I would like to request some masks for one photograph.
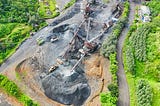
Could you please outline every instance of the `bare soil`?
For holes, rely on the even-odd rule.
[[[107,86],[108,86],[109,82],[110,84],[112,79],[111,77],[111,73],[109,71],[109,60],[99,55],[99,53],[95,53],[97,54],[90,55],[92,56],[88,58],[83,62],[85,63],[85,67],[86,71],[85,71],[88,81],[89,84],[91,88],[91,93],[90,97],[89,97],[84,105],[87,106],[99,106],[101,105],[100,102],[99,96],[101,92],[107,92],[108,90]]]
[[[20,102],[19,104],[19,100],[18,102],[17,99],[13,97],[8,95],[9,94],[4,93],[3,90],[0,90],[0,106],[23,106]]]

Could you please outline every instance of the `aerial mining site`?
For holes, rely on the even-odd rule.
[[[4,19],[0,19],[0,48],[2,56],[0,56],[0,106],[117,106],[159,106],[155,104],[160,103],[160,86],[158,72],[154,74],[150,72],[149,68],[156,59],[157,63],[159,58],[154,57],[151,61],[149,56],[154,55],[150,53],[149,48],[151,38],[147,37],[149,34],[158,33],[158,29],[160,26],[155,26],[151,24],[158,22],[160,13],[154,14],[155,8],[158,4],[160,6],[159,2],[147,0],[82,0],[27,0],[23,5],[23,0],[17,0],[13,1],[7,0],[6,2],[2,0],[0,3],[3,13],[0,17],[7,17]],[[22,16],[19,11],[23,11],[23,7],[27,13],[24,12],[26,20],[15,19]],[[146,98],[137,93],[140,88],[143,88]],[[159,44],[158,36],[153,47],[159,47],[155,44]],[[146,38],[140,37],[135,41],[136,37],[144,34]],[[7,13],[7,6],[10,8],[11,12]],[[141,39],[147,39],[146,42],[141,43]],[[4,47],[11,48],[12,51],[10,51]],[[8,18],[6,14],[12,14]],[[135,51],[138,47],[141,51]],[[10,32],[5,32],[9,28]],[[153,49],[155,54],[157,49]],[[19,5],[15,11],[16,5]],[[41,25],[41,23],[45,23],[45,25]],[[147,57],[143,57],[145,53]],[[138,70],[142,70],[142,72],[138,72]],[[7,25],[4,29],[1,28]],[[152,78],[148,75],[153,75]],[[155,30],[151,31],[153,27]],[[149,50],[145,52],[142,50]],[[2,53],[8,53],[6,55]],[[149,80],[151,78],[153,82]],[[156,87],[155,89],[151,87]]]

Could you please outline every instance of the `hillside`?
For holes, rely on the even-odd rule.
[[[159,0],[0,0],[0,106],[159,106],[160,102],[160,19],[160,4]]]

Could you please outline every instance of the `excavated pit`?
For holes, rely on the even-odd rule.
[[[80,42],[76,45],[78,46],[76,51],[74,50],[70,50],[74,52],[69,52],[68,55],[69,61],[65,61],[64,64],[59,66],[54,72],[50,73],[49,74],[49,69],[52,65],[56,63],[56,59],[60,57],[62,53],[62,52],[72,38],[73,36],[73,32],[77,29],[78,25],[76,24],[64,24],[54,28],[49,34],[43,37],[45,40],[46,45],[50,45],[41,49],[44,51],[39,51],[32,57],[30,57],[24,60],[18,64],[15,70],[22,76],[24,80],[27,80],[27,78],[33,78],[32,82],[28,80],[27,83],[31,83],[32,83],[34,79],[37,83],[38,81],[38,86],[42,87],[43,90],[46,96],[53,100],[66,105],[70,105],[81,106],[86,100],[89,96],[91,91],[90,87],[84,74],[84,68],[82,64],[79,64],[79,66],[75,68],[75,69],[72,73],[71,70],[72,68],[77,61],[77,59],[72,58],[74,57],[78,58],[79,53],[75,53],[79,50],[78,49],[82,47],[82,42]],[[86,34],[83,27],[79,30],[78,34],[82,36],[85,36]],[[51,38],[55,36],[59,36],[59,40],[53,43],[50,42]],[[43,54],[48,54],[46,55],[41,55]],[[53,49],[53,54],[52,52]]]
[[[49,74],[45,73],[45,69],[46,70],[39,62],[38,58],[36,57],[31,57],[24,60],[20,63],[17,66],[15,70],[18,74],[19,72],[20,77],[30,88],[34,89],[35,87],[31,86],[36,84],[36,85],[42,88],[46,96],[53,100],[66,105],[70,105],[81,106],[86,100],[89,96],[91,91],[90,87],[84,74],[83,67],[82,63],[79,67],[78,67],[74,70],[76,71],[71,72],[71,68],[72,68],[76,61],[77,60],[74,60],[70,62],[66,65],[61,65],[60,68]],[[26,79],[31,79],[29,80]]]

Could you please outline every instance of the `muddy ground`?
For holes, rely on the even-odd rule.
[[[100,106],[99,95],[101,91],[107,91],[107,84],[111,82],[111,76],[108,69],[109,65],[108,61],[99,55],[99,53],[93,54],[90,56],[85,57],[81,64],[77,67],[75,72],[73,73],[68,70],[72,69],[64,66],[57,70],[52,73],[48,73],[48,71],[52,65],[56,63],[56,59],[63,53],[67,46],[73,36],[73,33],[77,28],[83,19],[83,15],[78,8],[80,4],[78,1],[75,5],[60,16],[53,20],[52,24],[42,29],[25,41],[10,58],[1,65],[0,70],[12,80],[16,82],[21,88],[26,93],[32,98],[36,101],[40,103],[41,106],[61,106],[61,103],[69,105],[71,104],[76,105],[81,105],[92,106],[96,104],[96,106]],[[94,11],[92,18],[94,18],[98,23],[94,23],[93,27],[90,31],[89,35],[89,39],[90,39],[100,33],[103,22],[111,18],[111,10],[113,5],[117,2],[115,1],[106,5],[101,3],[95,6]],[[41,37],[46,41],[42,46],[37,45],[36,39]],[[57,42],[51,43],[50,38],[55,35],[60,38]],[[84,25],[79,33],[82,36],[87,34],[84,32],[85,24]],[[108,31],[101,40],[97,42],[101,42],[109,35],[110,31]],[[70,66],[73,66],[77,60],[70,61]],[[15,71],[20,75],[20,78],[17,78]]]

